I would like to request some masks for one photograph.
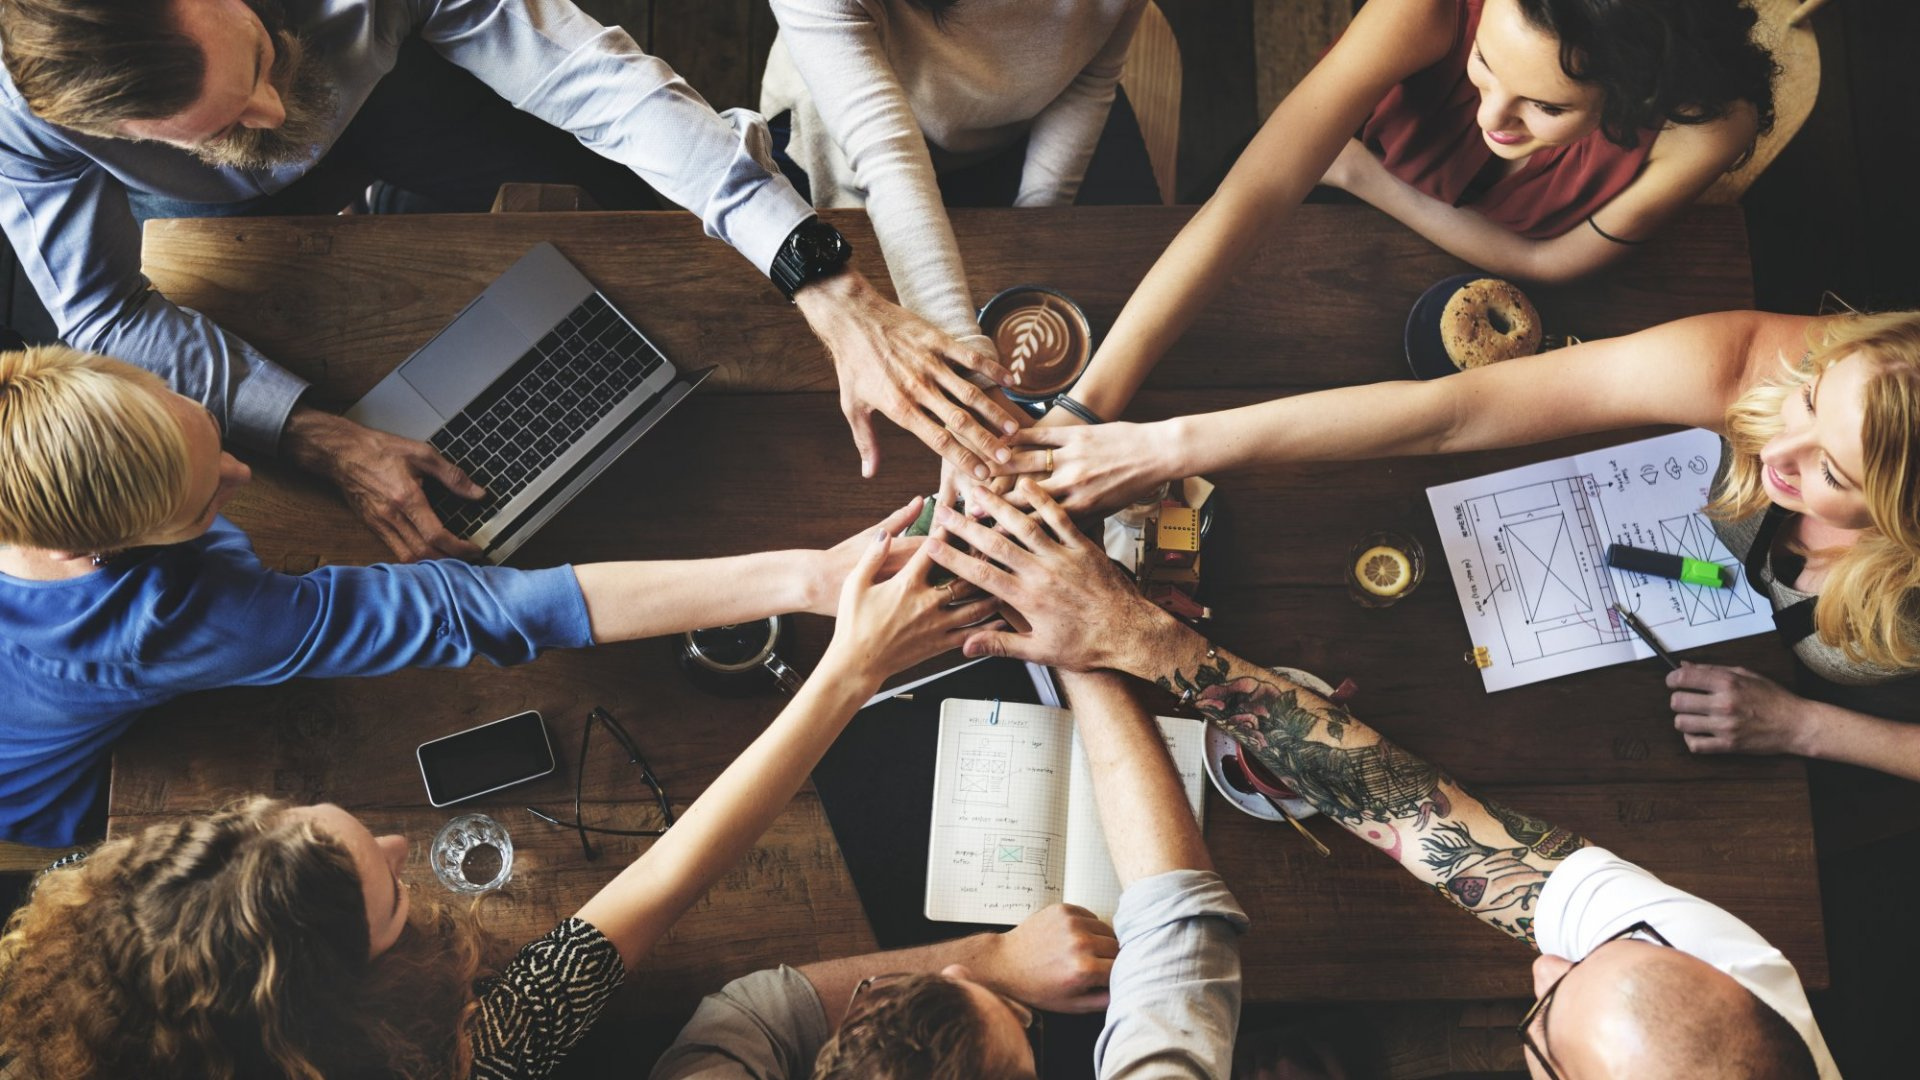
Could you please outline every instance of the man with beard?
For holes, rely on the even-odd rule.
[[[708,230],[772,275],[829,349],[865,474],[878,464],[870,414],[878,410],[934,448],[964,475],[988,475],[1019,415],[984,384],[1011,379],[990,348],[956,340],[880,297],[847,262],[849,248],[765,161],[764,127],[752,113],[717,114],[665,64],[561,0],[1,0],[0,223],[67,344],[144,365],[214,412],[229,442],[282,455],[337,482],[351,505],[401,558],[478,555],[478,549],[442,526],[420,487],[425,476],[468,498],[482,490],[426,444],[370,430],[299,401],[307,385],[207,319],[154,293],[140,271],[138,222],[151,217],[335,212],[378,178],[439,209],[484,210],[502,180],[581,182],[609,207],[654,206],[649,187],[699,215]]]

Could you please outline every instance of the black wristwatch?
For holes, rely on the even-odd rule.
[[[799,289],[812,282],[836,273],[846,265],[852,254],[852,246],[838,230],[816,216],[800,223],[776,252],[770,271],[771,278],[791,302]]]

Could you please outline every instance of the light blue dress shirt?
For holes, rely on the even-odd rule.
[[[716,114],[667,64],[643,52],[623,29],[602,27],[567,0],[285,0],[289,28],[302,33],[331,74],[339,106],[328,136],[307,164],[256,172],[214,167],[166,144],[100,138],[47,124],[31,114],[10,77],[0,72],[0,224],[67,344],[125,360],[158,372],[178,391],[210,407],[231,440],[270,452],[305,383],[196,312],[178,307],[154,291],[141,271],[140,234],[126,194],[131,190],[189,202],[227,203],[273,194],[293,183],[327,152],[395,62],[402,41],[414,33],[521,109],[575,135],[585,146],[631,169],[666,197],[698,214],[710,235],[730,243],[764,273],[787,235],[814,211],[767,162],[764,127],[755,113]]]
[[[128,553],[81,577],[60,581],[28,581],[0,574],[0,767],[0,839],[56,846],[70,842],[103,781],[108,748],[144,710],[191,691],[225,686],[274,684],[300,677],[373,676],[415,666],[464,666],[480,656],[502,665],[526,662],[546,648],[584,646],[593,643],[585,602],[571,567],[526,571],[443,560],[404,565],[326,567],[300,576],[271,572],[260,564],[245,534],[222,517],[195,541]]]

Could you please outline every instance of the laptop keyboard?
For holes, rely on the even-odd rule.
[[[664,361],[596,292],[575,309],[503,375],[427,441],[488,491],[485,498],[468,501],[442,489],[431,492],[431,506],[451,531],[466,537],[514,498]]]

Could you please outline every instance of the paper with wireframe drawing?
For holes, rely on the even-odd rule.
[[[1057,901],[1077,904],[1111,920],[1121,892],[1094,801],[1092,775],[1070,711],[1021,703],[949,698],[942,703],[932,810],[925,915],[930,920],[1014,925],[1031,913]],[[1196,820],[1204,819],[1204,725],[1192,719],[1156,718]]]
[[[1670,652],[1773,631],[1770,605],[1747,585],[1740,561],[1720,542],[1704,512],[1722,445],[1714,432],[1694,429],[1542,462],[1427,490],[1467,627],[1469,645],[1488,650],[1482,677],[1488,692],[1652,656],[1653,652],[1609,609],[1614,602],[1641,618]],[[1604,556],[1611,542],[1717,562],[1731,587],[1716,589],[1610,568]]]

